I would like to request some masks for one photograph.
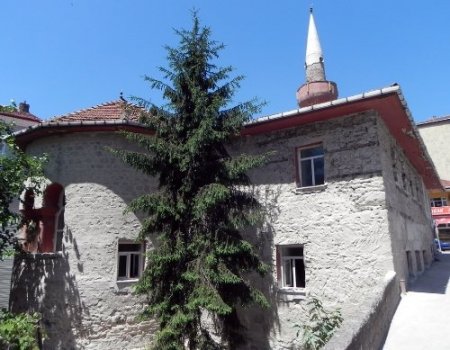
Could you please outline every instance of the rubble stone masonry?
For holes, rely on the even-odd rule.
[[[239,314],[246,327],[247,349],[290,349],[300,342],[297,326],[307,321],[306,302],[313,294],[323,301],[326,308],[341,308],[344,322],[336,337],[352,339],[374,309],[374,302],[383,297],[386,275],[396,276],[396,288],[400,278],[407,278],[406,250],[420,252],[423,267],[431,262],[429,221],[422,181],[394,141],[376,112],[370,111],[336,119],[255,136],[241,137],[230,146],[231,154],[273,152],[265,166],[251,172],[252,187],[266,210],[264,225],[246,233],[272,268],[272,274],[264,279],[255,278],[255,282],[266,294],[273,305],[270,310],[244,309]],[[33,142],[27,150],[32,153],[48,153],[50,161],[46,170],[49,180],[60,184],[66,189],[65,226],[62,252],[45,256],[20,257],[16,259],[11,304],[14,310],[34,309],[43,313],[48,336],[46,349],[128,349],[145,347],[156,327],[155,322],[136,323],[134,319],[142,309],[142,300],[131,293],[132,285],[117,281],[117,241],[136,238],[141,222],[135,214],[122,214],[127,204],[138,195],[156,189],[156,181],[140,175],[117,159],[104,147],[131,147],[116,133],[74,133],[61,136],[51,136]],[[306,288],[300,292],[279,288],[276,247],[293,244],[303,245],[306,279]],[[298,147],[318,143],[324,146],[325,184],[310,188],[298,188],[296,155]]]

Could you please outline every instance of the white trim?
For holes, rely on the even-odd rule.
[[[299,244],[297,245],[280,245],[278,246],[280,258],[280,262],[281,282],[280,290],[288,290],[293,291],[304,292],[305,287],[301,287],[296,285],[297,282],[296,279],[297,276],[295,263],[291,263],[297,260],[302,260],[304,268],[304,274],[306,271],[305,267],[304,250],[304,245]],[[290,262],[291,276],[292,282],[292,286],[286,286],[286,282],[285,265],[286,262]],[[295,248],[302,249],[303,255],[283,255],[284,249]]]
[[[308,146],[300,147],[297,148],[297,168],[299,184],[299,188],[304,188],[320,186],[325,183],[325,164],[324,151],[323,142],[317,144]],[[322,158],[323,162],[324,182],[319,184],[316,184],[314,164],[314,160]],[[307,186],[303,185],[302,174],[302,162],[309,161],[311,169],[311,175],[312,185]],[[311,149],[315,149],[320,147],[322,150],[322,154],[313,156],[306,157],[302,158],[301,153],[302,151]]]
[[[129,240],[119,240],[117,246],[117,263],[116,276],[117,282],[134,282],[138,281],[141,276],[144,269],[145,258],[144,254],[145,250],[145,243],[140,243],[135,241]],[[139,259],[138,264],[138,277],[130,277],[131,271],[131,259],[133,255],[137,255]],[[123,244],[135,244],[140,246],[139,251],[126,251],[120,252],[119,247]],[[119,277],[120,261],[120,256],[126,256],[125,271],[126,277]]]

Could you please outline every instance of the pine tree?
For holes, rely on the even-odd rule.
[[[230,107],[231,100],[243,76],[230,79],[231,67],[220,68],[213,64],[223,46],[210,39],[210,29],[200,26],[198,18],[194,13],[192,29],[175,31],[180,39],[179,48],[167,48],[169,69],[161,68],[167,82],[146,77],[153,89],[160,89],[167,102],[165,107],[158,107],[138,98],[138,103],[146,107],[141,121],[155,132],[151,137],[135,134],[127,134],[128,138],[140,144],[146,152],[116,151],[131,166],[159,179],[159,192],[143,195],[132,202],[128,210],[145,212],[146,216],[140,234],[141,239],[151,238],[157,247],[148,254],[148,264],[136,288],[137,292],[148,296],[148,305],[144,315],[156,317],[160,326],[154,342],[154,349],[203,349],[236,348],[236,330],[240,327],[235,307],[256,304],[267,308],[268,303],[263,294],[251,285],[249,275],[255,271],[264,276],[268,268],[260,259],[254,248],[241,234],[242,230],[255,224],[261,212],[261,208],[249,189],[248,171],[264,163],[265,156],[241,155],[232,159],[225,146],[239,134],[243,126],[260,107],[253,101]],[[213,340],[204,321],[206,316],[219,328],[222,339],[218,342]]]

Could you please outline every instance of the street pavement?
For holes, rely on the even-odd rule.
[[[397,310],[392,321],[386,341],[382,350],[450,350],[450,289],[449,285],[450,271],[450,253],[446,252],[439,256],[439,261],[435,261],[432,266],[419,277],[409,287],[407,294],[403,295]]]

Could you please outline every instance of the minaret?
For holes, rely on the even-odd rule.
[[[310,15],[307,41],[305,62],[306,78],[306,83],[301,86],[297,91],[297,102],[300,107],[305,107],[324,102],[335,100],[338,95],[336,83],[326,80],[323,56],[322,50],[313,14],[312,7],[310,10]]]

